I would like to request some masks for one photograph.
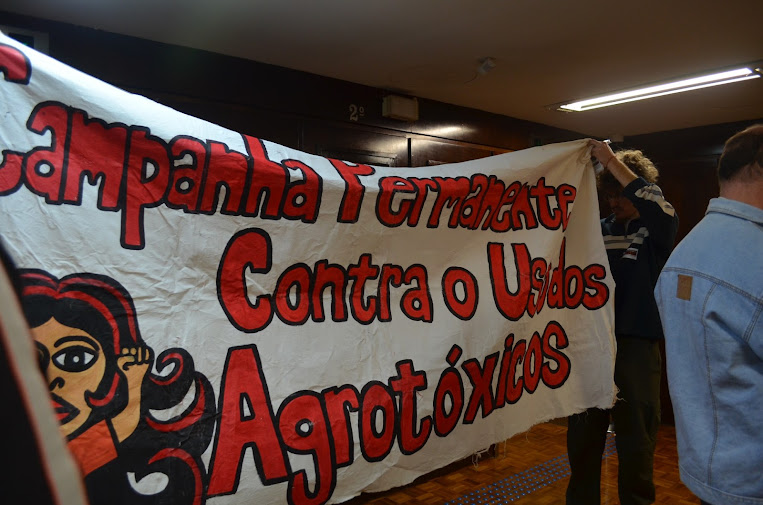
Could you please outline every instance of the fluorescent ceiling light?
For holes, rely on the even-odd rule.
[[[559,106],[559,110],[570,111],[583,111],[661,96],[713,86],[757,78],[761,77],[761,70],[757,68],[742,67],[737,69],[686,79],[608,95],[584,100]]]

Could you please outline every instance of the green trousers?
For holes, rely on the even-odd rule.
[[[614,382],[619,390],[616,403],[611,410],[591,409],[568,418],[567,444],[571,475],[566,494],[566,505],[600,505],[601,464],[610,418],[614,426],[616,445],[618,457],[618,492],[621,505],[647,505],[655,502],[655,489],[653,479],[653,464],[657,433],[660,422],[660,384],[662,359],[658,341],[618,335]]]

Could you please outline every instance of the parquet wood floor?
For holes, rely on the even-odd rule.
[[[344,505],[494,505],[508,503],[515,505],[564,505],[564,497],[569,475],[569,467],[566,455],[566,426],[562,420],[540,424],[497,445],[494,452],[483,456],[476,464],[461,462],[418,479],[409,485],[381,493],[362,495],[349,501]],[[674,505],[696,505],[700,502],[680,481],[678,474],[675,430],[674,426],[662,425],[659,430],[655,461],[654,475],[657,492],[657,504]],[[617,486],[617,457],[613,441],[610,435],[602,464],[602,505],[618,505]]]

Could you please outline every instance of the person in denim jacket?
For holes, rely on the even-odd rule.
[[[619,391],[617,400],[611,410],[589,409],[568,419],[567,445],[571,470],[566,496],[566,505],[598,505],[600,501],[601,462],[611,417],[615,428],[618,459],[618,493],[621,505],[644,505],[654,503],[656,494],[653,478],[653,464],[657,433],[660,422],[660,385],[662,360],[660,345],[663,333],[653,292],[660,270],[671,253],[678,227],[677,213],[656,184],[658,169],[640,150],[627,150],[614,153],[606,143],[590,139],[592,157],[596,158],[604,168],[597,181],[600,193],[608,202],[612,212],[601,224],[611,273],[615,282],[615,334],[617,341],[614,380]]]
[[[718,165],[720,198],[711,199],[704,218],[678,245],[661,273],[655,292],[664,327],[669,390],[674,408],[681,480],[704,504],[725,505],[763,505],[763,435],[761,431],[763,416],[763,124],[757,124],[728,139]]]

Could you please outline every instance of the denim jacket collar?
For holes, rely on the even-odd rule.
[[[709,214],[714,212],[726,214],[754,222],[760,226],[763,226],[763,209],[758,208],[735,200],[720,197],[711,199],[705,214]]]

